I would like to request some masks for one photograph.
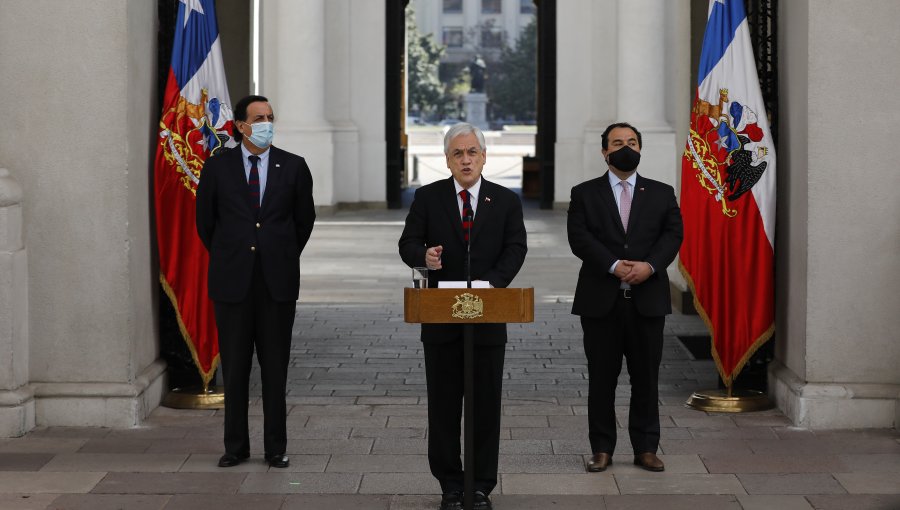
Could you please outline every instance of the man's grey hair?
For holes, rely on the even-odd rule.
[[[449,155],[449,149],[451,141],[459,135],[471,134],[475,134],[482,151],[486,150],[485,138],[481,130],[477,127],[471,124],[462,122],[453,125],[446,133],[444,137],[444,149],[445,155]]]

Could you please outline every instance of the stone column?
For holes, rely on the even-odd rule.
[[[814,429],[896,427],[900,421],[900,313],[900,257],[900,215],[896,195],[900,180],[893,157],[899,123],[896,117],[885,113],[900,110],[900,96],[888,93],[900,79],[900,68],[882,64],[896,61],[897,33],[894,21],[900,17],[900,3],[888,0],[873,2],[870,9],[860,9],[853,3],[834,3],[824,10],[818,2],[795,0],[779,4],[779,64],[778,225],[776,232],[776,360],[770,364],[769,391],[782,411],[797,425]],[[843,33],[868,33],[873,37],[864,39],[835,37]]]
[[[34,391],[28,384],[28,309],[26,253],[22,237],[22,212],[21,208],[22,190],[6,168],[0,168],[0,437],[19,437],[35,427]]]
[[[274,145],[304,157],[309,165],[314,179],[314,196],[317,206],[334,205],[334,141],[333,129],[325,114],[326,98],[326,0],[269,0],[261,4],[260,93],[270,99],[276,116]]]
[[[156,125],[160,112],[155,109],[156,3],[96,0],[88,7],[80,3],[30,3],[4,2],[0,19],[0,89],[16,100],[6,103],[4,123],[0,124],[0,153],[24,191],[22,236],[28,248],[27,292],[16,290],[14,304],[27,297],[28,357],[21,352],[22,339],[14,341],[17,361],[14,376],[4,381],[2,390],[20,384],[27,376],[34,391],[34,421],[39,426],[70,425],[124,427],[137,425],[158,403],[163,392],[165,363],[159,360],[155,300],[159,269],[154,268],[149,184]],[[90,28],[104,27],[104,37],[85,37]]]
[[[666,114],[667,87],[672,85],[668,75],[666,35],[667,31],[666,0],[619,0],[617,16],[618,22],[617,75],[618,79],[617,120],[629,122],[643,132],[642,159],[639,171],[643,176],[662,181],[674,186],[676,173],[673,158],[675,147],[674,130]]]
[[[326,66],[325,71],[326,88],[325,117],[330,119],[334,134],[334,181],[340,183],[340,187],[334,189],[334,203],[356,203],[360,201],[360,138],[359,129],[353,119],[352,85],[354,77],[354,70],[351,63],[353,30],[352,21],[352,9],[366,6],[351,5],[350,0],[328,0],[326,8],[327,31],[325,49]]]

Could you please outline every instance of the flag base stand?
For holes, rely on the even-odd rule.
[[[178,409],[190,409],[213,410],[224,409],[225,405],[224,392],[222,386],[210,386],[206,388],[198,387],[197,386],[184,388],[174,388],[165,396],[161,404],[166,407]]]
[[[701,411],[738,413],[759,411],[772,409],[774,404],[765,393],[753,390],[710,390],[693,393],[686,402],[685,406]]]

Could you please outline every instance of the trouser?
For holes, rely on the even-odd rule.
[[[425,343],[424,348],[428,401],[428,455],[431,472],[439,482],[444,493],[463,490],[463,470],[460,443],[464,385],[463,343],[461,333],[459,341],[435,344]],[[489,494],[497,483],[503,368],[506,345],[475,345],[474,350],[474,433],[473,437],[474,459],[474,489]]]
[[[610,314],[600,318],[582,317],[581,321],[584,334],[584,348],[588,363],[589,381],[588,413],[590,442],[593,453],[613,453],[616,445],[615,393],[624,355],[626,361],[632,389],[631,393],[628,426],[632,447],[635,454],[658,451],[660,433],[658,399],[658,374],[662,355],[664,316],[652,317],[641,316],[637,311],[632,300],[620,294]]]
[[[225,413],[224,444],[226,453],[242,456],[249,456],[250,448],[248,422],[249,379],[255,347],[261,375],[264,418],[264,452],[266,456],[283,454],[286,450],[286,403],[285,398],[288,366],[290,357],[291,336],[297,301],[276,301],[271,298],[263,277],[261,265],[258,258],[255,262],[250,290],[246,298],[238,303],[215,302],[215,309],[221,366],[225,395]]]

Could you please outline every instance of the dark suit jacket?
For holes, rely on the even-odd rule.
[[[235,147],[207,160],[202,171],[196,199],[196,221],[198,234],[210,254],[208,290],[211,300],[225,302],[240,302],[245,298],[250,288],[254,259],[258,255],[268,289],[275,301],[292,301],[297,299],[299,291],[299,257],[311,234],[315,218],[311,173],[303,158],[274,147],[270,148],[267,182],[261,206],[258,210],[254,209],[244,171],[241,148]]]
[[[416,191],[399,243],[399,250],[402,260],[411,267],[424,267],[426,248],[442,245],[442,269],[429,271],[429,287],[437,287],[439,281],[466,281],[465,268],[466,246],[463,236],[462,224],[452,177],[422,187]],[[526,236],[521,202],[516,194],[506,188],[482,179],[471,236],[471,279],[489,281],[495,288],[504,288],[509,285],[523,264],[527,250]],[[504,324],[482,324],[475,327],[476,343],[481,345],[506,343],[506,329]],[[422,324],[422,340],[436,342],[449,341],[458,337],[460,326]]]
[[[617,297],[620,280],[608,271],[616,260],[647,261],[656,272],[640,285],[632,285],[632,298],[638,312],[645,316],[661,316],[671,313],[671,301],[667,268],[677,255],[683,236],[683,224],[672,186],[637,175],[627,233],[624,229],[607,174],[573,187],[568,214],[568,240],[573,253],[582,260],[572,311],[576,315],[591,317],[602,317],[611,311]]]

